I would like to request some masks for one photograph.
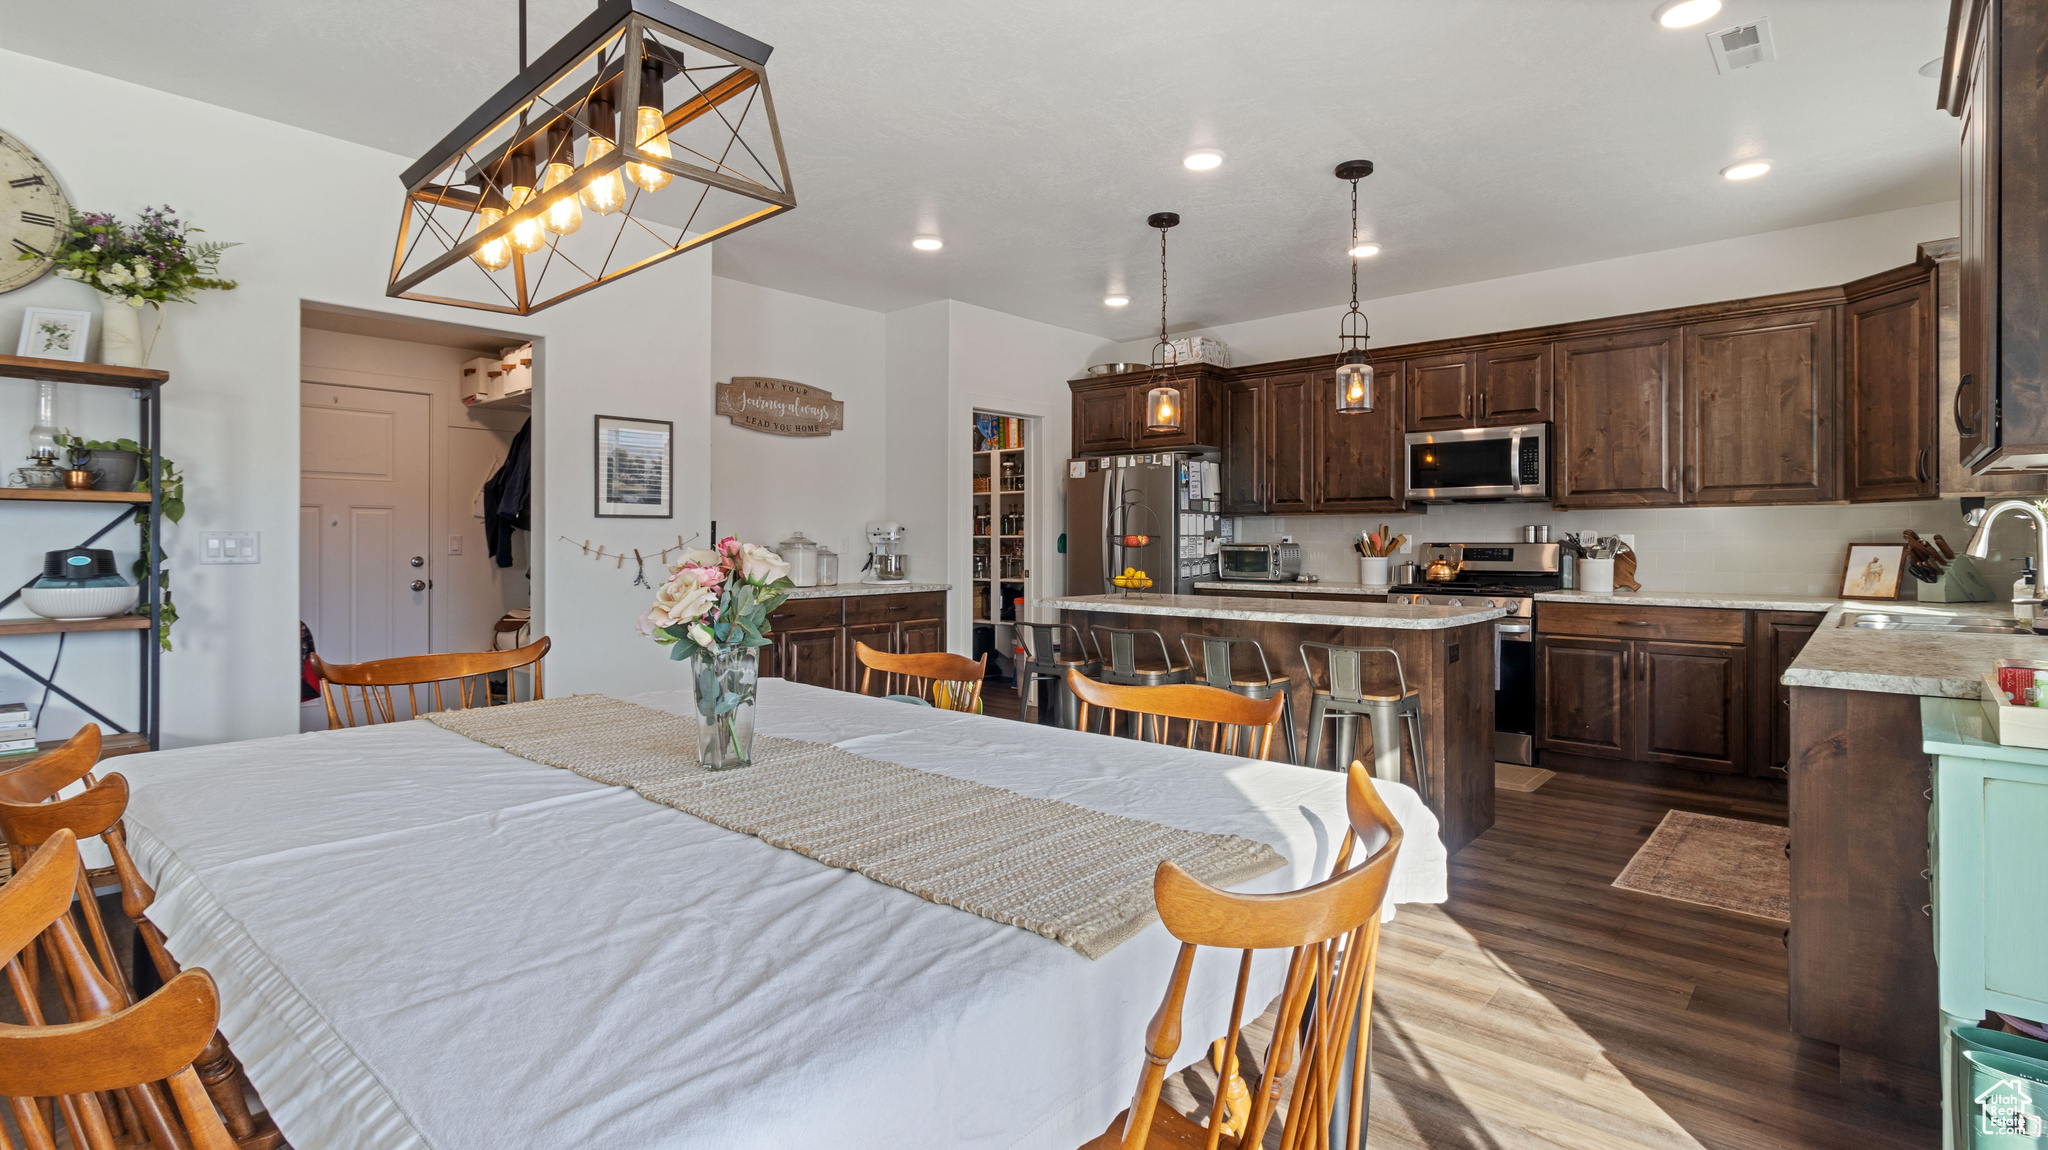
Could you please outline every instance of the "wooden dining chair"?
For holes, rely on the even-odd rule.
[[[1201,685],[1130,686],[1097,682],[1070,669],[1067,682],[1078,703],[1078,730],[1092,730],[1092,712],[1097,708],[1107,713],[1106,731],[1115,732],[1119,714],[1132,714],[1136,736],[1142,740],[1171,743],[1254,759],[1268,759],[1285,703],[1285,694],[1257,700],[1227,690]],[[1178,741],[1173,736],[1174,721],[1185,722],[1185,730]],[[1205,743],[1200,733],[1206,723],[1209,732]]]
[[[1347,828],[1334,876],[1309,888],[1281,894],[1236,894],[1201,883],[1170,861],[1160,863],[1155,879],[1155,899],[1164,926],[1182,943],[1163,1002],[1148,1027],[1145,1060],[1132,1105],[1081,1150],[1249,1150],[1261,1146],[1278,1111],[1285,1106],[1278,1145],[1284,1150],[1361,1147],[1373,989],[1379,940],[1380,913],[1404,835],[1361,764],[1353,764],[1347,776]],[[1240,1134],[1225,1133],[1225,1124],[1235,1125],[1217,1105],[1202,1125],[1160,1104],[1160,1091],[1182,1039],[1182,1013],[1196,951],[1203,946],[1241,951],[1220,1078],[1226,1083],[1239,1072],[1237,1055],[1253,955],[1257,950],[1292,949],[1271,1038]],[[1362,863],[1349,863],[1360,846],[1372,851]]]
[[[489,674],[505,672],[507,701],[513,701],[513,672],[518,668],[532,666],[532,700],[544,699],[541,661],[552,645],[546,636],[515,650],[406,656],[349,664],[330,664],[315,654],[311,656],[328,713],[330,730],[410,719],[432,711],[492,706]],[[403,706],[393,695],[396,688],[404,688]],[[354,708],[359,701],[363,715],[359,724]],[[423,694],[432,705],[421,707]]]
[[[206,971],[183,972],[144,1001],[66,1023],[44,1023],[32,992],[23,996],[25,1025],[0,1024],[0,1089],[15,1125],[32,1150],[49,1150],[63,1134],[76,1150],[108,1150],[147,1143],[156,1147],[201,1150],[237,1150],[191,1064],[216,1033],[219,993]],[[6,974],[19,993],[28,988],[19,955],[40,938],[63,963],[66,975],[76,984],[89,985],[96,975],[68,914],[80,865],[75,838],[61,831],[46,842],[0,891],[0,955],[6,956]]]
[[[102,736],[98,725],[88,723],[63,744],[0,772],[0,799],[19,802],[40,802],[80,779],[90,780],[90,773],[101,757]]]
[[[855,652],[862,669],[860,692],[868,695],[874,674],[881,673],[882,694],[908,696],[931,704],[941,709],[976,712],[981,711],[981,692],[986,673],[987,654],[975,660],[947,653],[896,654],[877,651],[856,640]]]
[[[98,837],[111,855],[124,913],[128,916],[160,982],[168,986],[182,971],[167,949],[165,936],[146,915],[156,893],[142,878],[127,848],[121,823],[130,793],[125,777],[114,772],[80,794],[52,801],[21,803],[0,800],[0,832],[16,868],[22,867],[30,854],[63,835],[75,840]],[[84,937],[96,953],[96,972],[88,978],[72,973],[56,952],[57,939],[46,938],[43,957],[50,961],[59,995],[72,1021],[90,1020],[139,1001],[138,987],[113,946],[89,876],[81,867],[73,880]],[[284,1141],[269,1116],[250,1112],[244,1091],[245,1073],[222,1035],[216,1034],[197,1055],[196,1070],[239,1150],[276,1150]],[[32,951],[23,957],[30,987],[38,985],[36,955]]]

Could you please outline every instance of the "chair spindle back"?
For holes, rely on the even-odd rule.
[[[1282,695],[1259,701],[1221,688],[1191,684],[1173,684],[1158,686],[1129,686],[1097,682],[1072,669],[1067,672],[1067,684],[1079,702],[1078,730],[1091,730],[1091,708],[1109,712],[1105,730],[1115,731],[1118,712],[1129,712],[1137,718],[1136,731],[1139,740],[1172,743],[1174,721],[1185,723],[1179,745],[1257,759],[1269,758],[1272,741],[1285,701]],[[1204,724],[1208,727],[1206,743],[1201,735]]]
[[[434,711],[492,706],[489,674],[505,672],[508,702],[514,701],[515,669],[532,666],[532,700],[544,699],[542,660],[552,646],[546,636],[517,650],[407,656],[349,664],[330,664],[315,653],[313,657],[327,711],[330,730],[399,721]],[[404,688],[403,696],[394,696],[394,688]],[[359,722],[355,711],[359,705],[363,714]]]

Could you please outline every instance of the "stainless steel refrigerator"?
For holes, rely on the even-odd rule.
[[[1219,466],[1215,460],[1178,453],[1069,460],[1066,496],[1066,590],[1071,595],[1104,594],[1118,591],[1108,580],[1128,567],[1140,568],[1154,579],[1153,593],[1191,594],[1194,582],[1215,577],[1219,545],[1227,525],[1220,515]]]

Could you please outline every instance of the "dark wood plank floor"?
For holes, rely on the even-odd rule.
[[[1940,1145],[1938,1109],[1881,1094],[1830,1045],[1801,1039],[1786,1029],[1786,961],[1781,924],[1611,887],[1611,883],[1669,809],[1783,824],[1782,801],[1714,795],[1562,772],[1535,793],[1498,792],[1498,823],[1452,860],[1447,905],[1402,907],[1385,935],[1377,995],[1371,1146],[1447,1150],[1661,1147],[1727,1150],[1932,1148]],[[985,693],[988,713],[1016,717],[1016,693],[991,680]],[[1924,1099],[1935,1089],[1931,1077],[1900,1092]]]

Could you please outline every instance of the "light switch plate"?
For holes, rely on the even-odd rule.
[[[260,532],[204,532],[202,538],[202,564],[254,564],[260,562]]]
[[[1635,549],[1635,536],[1631,533],[1618,533],[1616,537],[1619,539],[1622,544],[1633,550]]]
[[[463,536],[459,534],[452,534],[449,538],[449,549],[448,554],[458,556],[463,553]]]

